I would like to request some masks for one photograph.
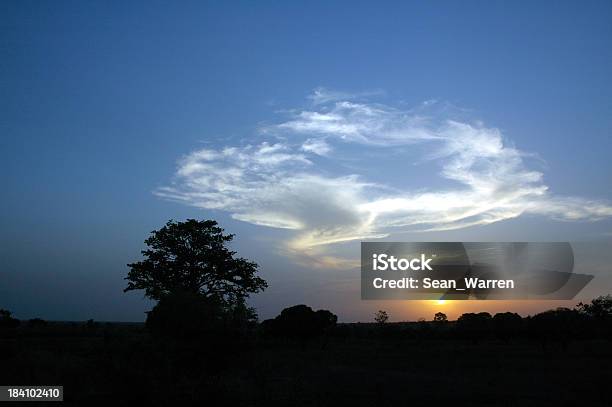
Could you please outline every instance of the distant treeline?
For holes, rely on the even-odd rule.
[[[576,339],[605,339],[612,340],[612,297],[608,295],[599,297],[587,304],[580,303],[574,308],[559,308],[523,318],[516,313],[504,312],[493,315],[487,312],[462,314],[456,321],[448,321],[444,313],[436,313],[432,321],[404,322],[389,323],[387,314],[384,310],[377,313],[372,323],[353,323],[336,324],[337,317],[329,311],[321,310],[315,312],[304,305],[287,308],[276,318],[263,321],[258,328],[264,336],[291,339],[309,339],[317,336],[328,335],[339,338],[358,337],[403,338],[401,337],[462,339],[476,342],[487,339],[496,339],[504,341],[520,338],[533,340],[543,343],[551,341],[565,342]]]
[[[507,341],[519,338],[533,340],[543,343],[554,341],[564,343],[570,340],[591,339],[612,339],[612,295],[599,297],[586,304],[580,303],[574,308],[558,308],[526,317],[510,312],[504,312],[493,315],[487,312],[462,314],[456,321],[448,321],[444,313],[436,313],[431,321],[405,322],[388,323],[388,313],[379,310],[371,323],[337,323],[338,317],[329,310],[315,310],[305,305],[297,305],[285,309],[275,318],[258,323],[251,309],[244,307],[237,307],[228,312],[220,312],[218,308],[195,296],[178,296],[174,299],[160,302],[147,316],[146,331],[155,338],[172,340],[176,342],[209,339],[251,342],[255,339],[305,342],[320,338],[334,338],[341,339],[350,337],[363,338],[429,338],[470,340],[475,342],[491,339]],[[0,310],[0,329],[5,333],[20,328],[34,328],[38,331],[46,330],[48,323],[39,318],[19,322],[8,310]],[[79,326],[80,334],[102,331],[105,325],[89,320]]]

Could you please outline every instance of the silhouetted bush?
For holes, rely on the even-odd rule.
[[[280,315],[273,319],[264,321],[261,326],[268,335],[299,339],[306,339],[320,336],[329,332],[337,324],[337,316],[326,310],[319,310],[315,312],[309,307],[305,305],[296,305],[283,310]]]

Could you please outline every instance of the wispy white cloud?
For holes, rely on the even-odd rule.
[[[549,193],[541,172],[528,168],[524,153],[512,145],[498,129],[471,122],[452,120],[427,113],[433,102],[422,105],[419,109],[403,110],[379,104],[342,100],[343,95],[318,89],[312,97],[314,108],[296,112],[287,120],[266,129],[265,135],[280,141],[251,145],[198,150],[180,159],[174,185],[158,189],[156,195],[202,208],[227,211],[236,219],[264,226],[294,230],[295,234],[287,249],[302,254],[321,250],[321,246],[350,240],[382,237],[394,232],[456,229],[502,221],[528,213],[564,220],[598,220],[612,216],[612,207],[609,203],[576,197],[560,197]],[[451,186],[434,189],[424,185],[416,191],[403,189],[391,183],[368,182],[368,159],[358,155],[373,148],[387,150],[416,145],[427,150],[428,165],[436,169],[440,179],[450,182]],[[324,162],[335,163],[348,152],[362,159],[363,173],[336,171],[330,175]],[[406,152],[405,165],[411,165],[416,159]]]
[[[330,145],[323,139],[307,139],[302,145],[301,149],[304,151],[316,154],[316,155],[325,156],[329,154],[332,149]]]
[[[314,105],[325,104],[332,102],[343,101],[367,98],[368,97],[379,96],[385,93],[381,90],[376,90],[354,93],[328,89],[324,87],[319,87],[313,90],[312,94],[307,97]]]

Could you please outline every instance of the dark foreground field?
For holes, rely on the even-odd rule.
[[[492,338],[477,340],[442,335],[420,335],[410,328],[384,331],[370,324],[339,325],[336,333],[327,337],[301,341],[272,338],[257,333],[251,338],[228,346],[210,341],[182,346],[151,339],[141,324],[85,324],[50,323],[39,327],[23,326],[2,334],[0,341],[0,383],[8,385],[63,385],[66,402],[82,405],[127,405],[135,403],[152,405],[189,404],[268,406],[273,405],[308,406],[331,405],[373,406],[378,405],[567,406],[612,406],[609,388],[612,376],[612,347],[610,341],[590,339],[564,341],[517,338],[506,340]]]

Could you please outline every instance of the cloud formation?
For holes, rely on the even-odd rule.
[[[288,243],[288,249],[303,254],[316,247],[345,241],[383,237],[394,232],[448,230],[493,223],[530,213],[562,220],[596,220],[612,216],[612,207],[609,203],[576,197],[560,197],[550,193],[541,172],[528,168],[525,154],[513,146],[498,130],[479,123],[454,120],[439,113],[433,113],[431,101],[409,111],[377,103],[358,102],[350,95],[320,88],[310,97],[311,105],[308,109],[296,111],[286,120],[263,129],[268,141],[255,145],[229,146],[195,151],[180,159],[174,184],[156,190],[157,195],[201,208],[227,211],[236,219],[263,226],[295,230],[294,238]],[[449,185],[433,188],[424,185],[414,191],[388,182],[368,182],[372,161],[369,152],[401,152],[401,160],[407,168],[420,160],[410,152],[417,148],[426,151],[426,165],[434,169],[438,180]],[[341,165],[349,156],[353,166]],[[376,165],[385,167],[384,160]]]

